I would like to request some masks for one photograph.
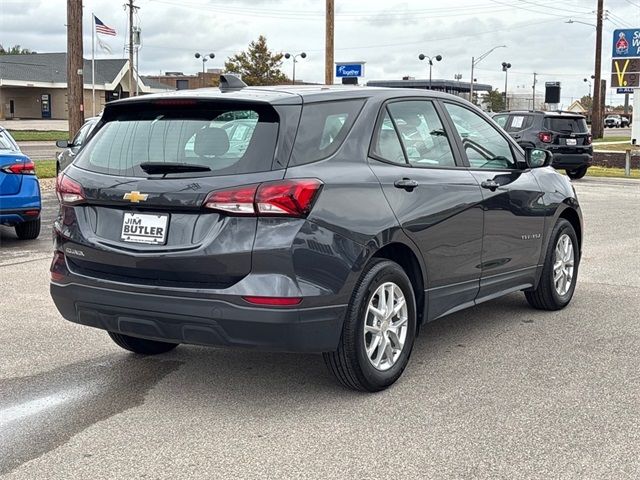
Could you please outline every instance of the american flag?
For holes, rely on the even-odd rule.
[[[116,36],[116,30],[104,24],[98,17],[94,15],[95,27],[96,33],[101,34],[112,36]]]

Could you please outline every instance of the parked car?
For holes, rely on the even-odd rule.
[[[67,167],[71,163],[86,141],[95,127],[100,117],[96,117],[91,117],[85,121],[72,140],[58,140],[56,143],[56,147],[65,149],[57,155],[56,172],[57,175]]]
[[[628,117],[616,114],[609,114],[604,120],[604,126],[610,128],[625,128],[630,126],[630,121]]]
[[[583,115],[566,112],[517,111],[502,112],[493,116],[494,121],[506,130],[518,143],[522,148],[543,148],[549,150],[553,155],[552,166],[557,169],[563,169],[571,179],[579,179],[585,176],[592,161],[593,153],[592,138]]]
[[[582,215],[570,181],[549,167],[550,153],[531,147],[524,151],[486,115],[465,100],[439,92],[381,88],[301,87],[247,88],[234,77],[221,76],[221,91],[181,91],[110,102],[92,138],[58,179],[57,192],[62,205],[54,227],[55,251],[51,267],[51,293],[57,309],[70,321],[103,329],[124,349],[144,355],[168,352],[180,344],[218,345],[292,352],[322,352],[330,371],[347,387],[368,391],[382,390],[398,379],[406,366],[417,334],[425,323],[511,292],[522,291],[534,309],[558,310],[570,303],[576,284],[582,244]],[[233,114],[258,117],[245,149],[233,151],[226,129],[215,126],[218,118]],[[193,149],[185,148],[195,134]]]
[[[28,156],[22,153],[19,147],[8,131],[0,126],[0,225],[14,227],[17,237],[24,240],[37,238],[40,234],[41,224],[40,216],[41,208],[41,197],[39,185],[35,170],[35,165]]]

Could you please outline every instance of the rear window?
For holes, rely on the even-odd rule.
[[[532,125],[533,121],[533,117],[530,115],[512,115],[505,131],[512,133],[521,131],[527,129]]]
[[[127,111],[130,107],[119,106],[121,113],[105,113],[106,122],[91,139],[81,152],[76,162],[78,167],[92,171],[120,176],[145,177],[149,176],[139,166],[144,163],[175,163],[207,167],[211,170],[202,173],[170,174],[174,176],[214,176],[251,173],[270,170],[278,134],[278,115],[272,108],[264,105],[241,107],[225,107],[213,104],[200,104],[190,107],[181,106],[135,105],[136,111]]]
[[[345,139],[360,111],[364,103],[364,98],[355,100],[337,101],[307,104],[303,108],[300,122],[293,150],[292,165],[299,165],[313,162],[327,157],[335,153]]]
[[[544,128],[551,131],[555,132],[578,133],[587,133],[588,131],[586,122],[584,118],[553,117],[546,117],[544,120]]]

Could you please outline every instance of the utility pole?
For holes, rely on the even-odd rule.
[[[83,91],[84,87],[83,76],[83,50],[82,27],[82,2],[77,0],[67,0],[67,99],[69,123],[69,132],[70,138],[73,138],[84,122],[84,118]]]
[[[134,67],[134,30],[133,23],[134,15],[135,11],[141,8],[134,5],[134,0],[128,0],[128,4],[124,6],[129,9],[129,44],[128,48],[129,54],[129,69],[128,73],[129,91],[129,96],[136,96],[136,91],[133,86],[134,82],[134,77],[133,73]]]
[[[536,109],[535,105],[536,89],[536,80],[537,74],[535,71],[533,74],[533,83],[532,88],[533,92],[532,101],[532,110],[535,111]]]
[[[326,20],[325,65],[325,84],[329,85],[333,84],[334,54],[334,0],[326,0]]]
[[[603,135],[602,109],[601,82],[601,57],[602,41],[603,19],[604,10],[603,5],[603,0],[597,0],[596,42],[595,49],[594,91],[592,109],[592,115],[591,130],[593,138],[601,138]]]

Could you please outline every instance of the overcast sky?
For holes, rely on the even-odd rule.
[[[569,19],[594,25],[596,0],[414,0],[398,1],[336,0],[335,61],[366,61],[366,79],[398,79],[405,75],[427,79],[428,63],[417,60],[419,54],[444,56],[434,67],[433,78],[453,79],[458,72],[468,82],[472,56],[479,56],[497,44],[508,46],[496,50],[478,65],[474,77],[503,91],[505,78],[500,66],[503,61],[510,62],[509,91],[531,91],[533,72],[538,72],[539,92],[547,81],[561,81],[563,106],[588,92],[588,85],[583,80],[593,74],[594,60],[595,27],[578,23],[566,24]],[[309,57],[297,64],[297,79],[322,82],[324,78],[324,0],[135,0],[140,9],[137,20],[142,30],[143,46],[140,52],[140,71],[146,75],[173,70],[194,73],[202,66],[193,56],[194,52],[215,53],[216,57],[207,67],[222,67],[227,57],[243,49],[260,34],[266,35],[271,50],[295,53],[305,51]],[[6,46],[16,44],[41,52],[66,51],[66,0],[0,0],[0,43]],[[117,37],[102,37],[113,49],[113,56],[122,56],[128,16],[122,6],[125,0],[84,0],[84,52],[89,58],[91,49],[91,12],[95,13],[103,22],[117,30]],[[609,83],[613,29],[640,27],[640,0],[604,0],[608,13],[603,36],[603,74]],[[607,103],[622,104],[622,95],[611,99],[609,90]],[[288,60],[282,68],[290,75],[291,64]]]

